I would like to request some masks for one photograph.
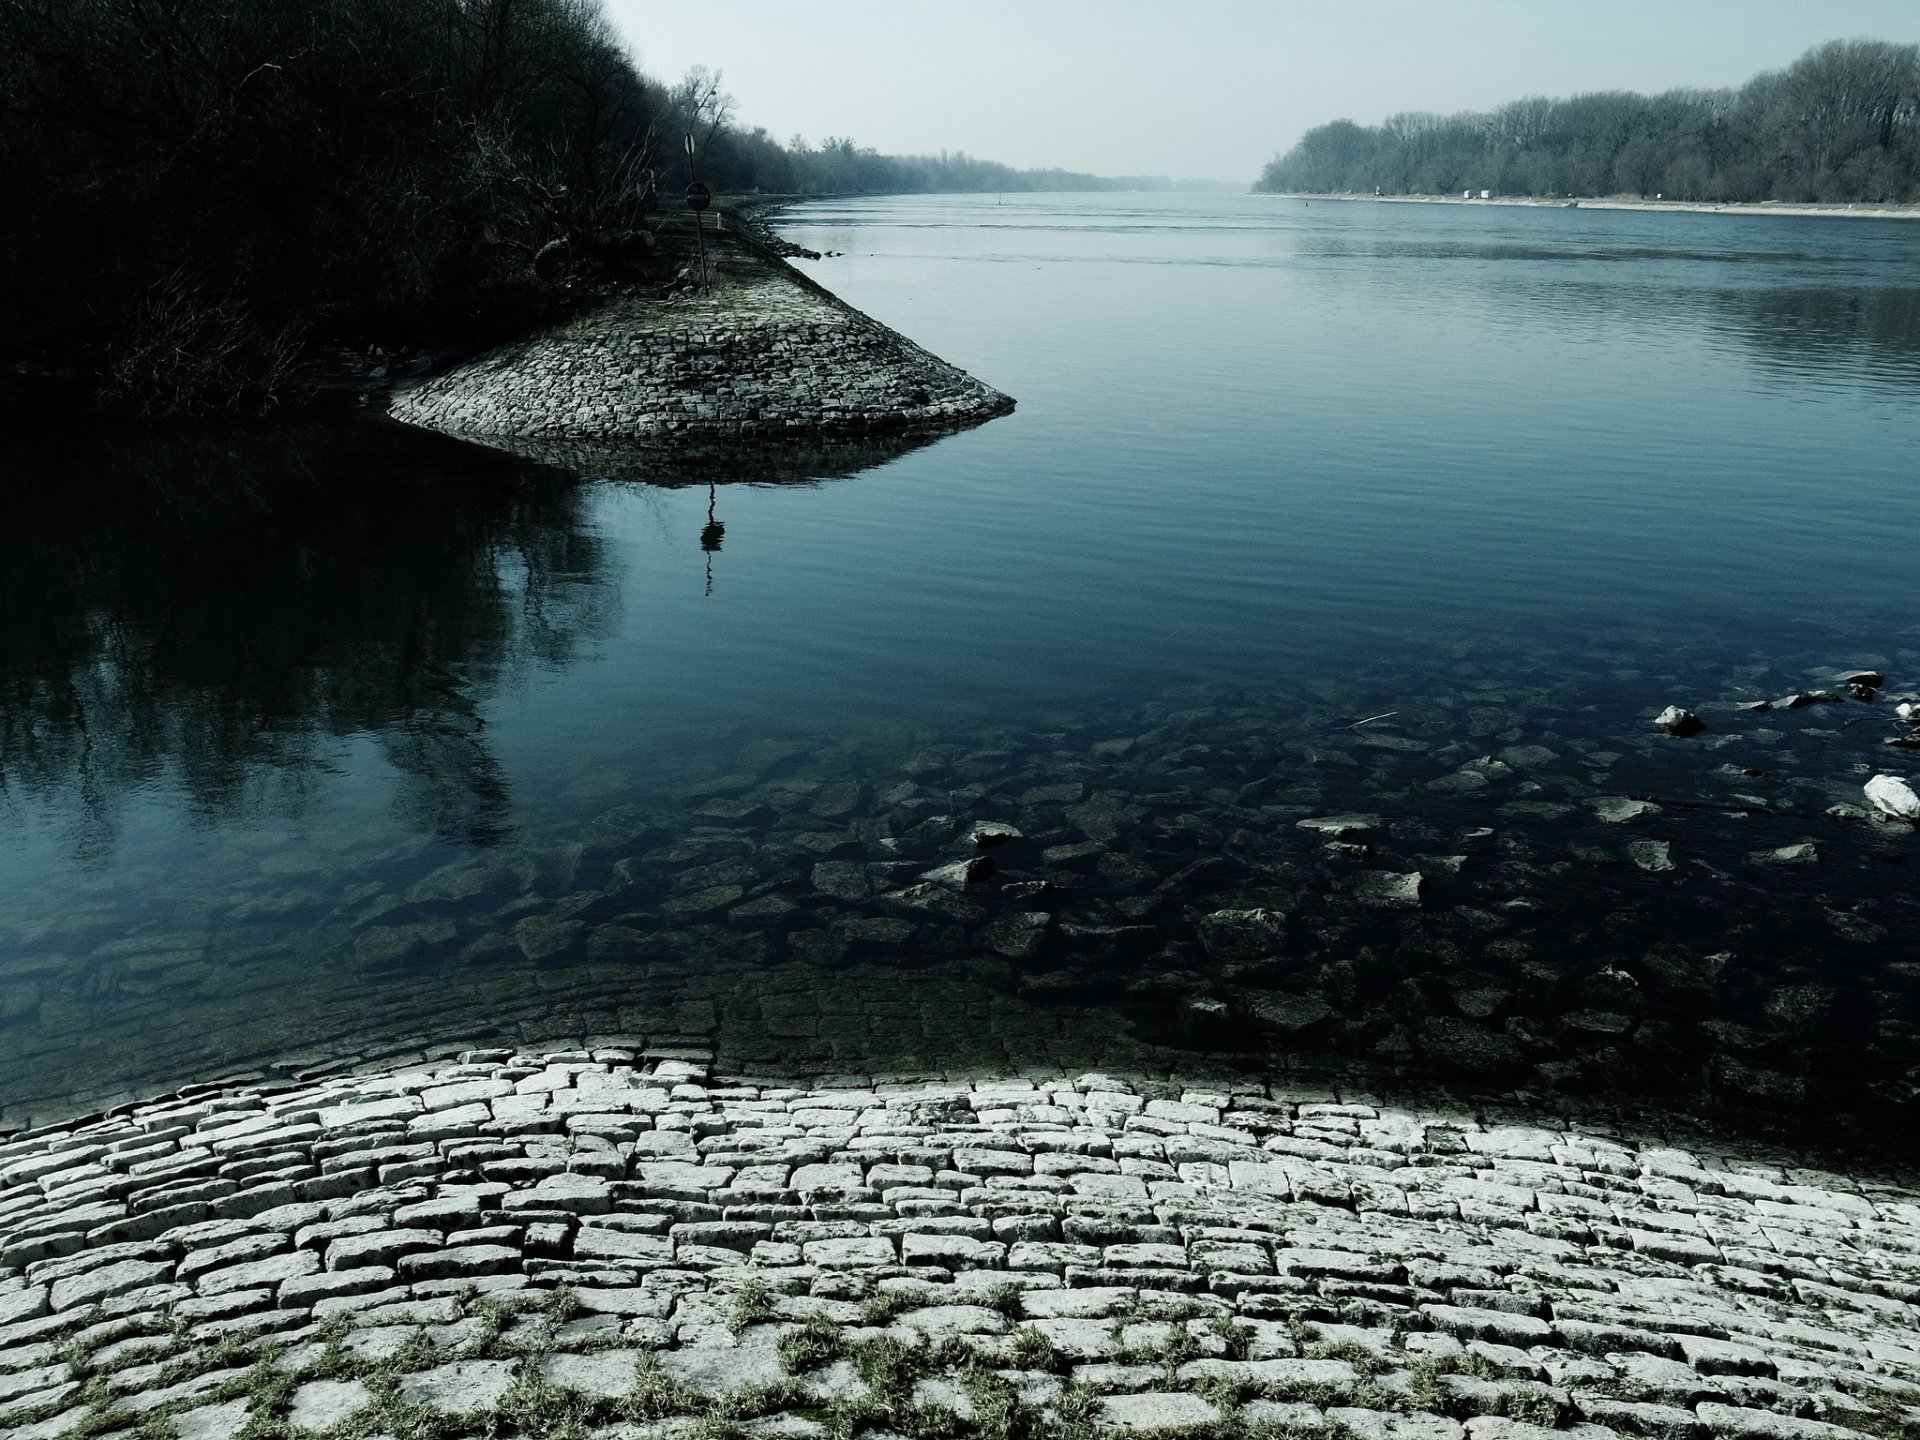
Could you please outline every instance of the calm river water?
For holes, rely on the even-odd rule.
[[[833,257],[800,265],[847,299],[1019,400],[1015,415],[898,455],[741,460],[716,488],[582,477],[368,419],[265,434],[13,442],[0,587],[0,1126],[256,1068],[308,1066],[498,1036],[615,1035],[710,1045],[734,1069],[877,1075],[1043,1064],[1170,1065],[1183,1053],[1481,1089],[1629,1093],[1743,1117],[1815,1115],[1884,1141],[1920,1096],[1920,836],[1860,815],[1872,774],[1920,775],[1892,703],[1920,690],[1912,553],[1920,511],[1920,225],[1153,194],[834,200],[787,211],[782,232]],[[922,876],[971,855],[976,822],[1017,826],[988,877]],[[1669,703],[1697,710],[1710,728],[1676,740],[1650,724]],[[1744,706],[1823,688],[1843,698],[1758,712]],[[1870,703],[1841,678],[1883,672]]]

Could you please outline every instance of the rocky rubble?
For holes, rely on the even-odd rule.
[[[1909,1179],[1806,1169],[1784,1156],[1674,1148],[1599,1128],[1476,1117],[1246,1079],[1204,1091],[1090,1075],[813,1090],[711,1075],[696,1051],[639,1053],[610,1039],[590,1049],[541,1055],[476,1051],[447,1062],[272,1089],[240,1087],[154,1101],[0,1145],[0,1431],[15,1440],[122,1433],[151,1437],[492,1434],[646,1436],[1274,1434],[1372,1440],[1527,1440],[1557,1429],[1590,1440],[1850,1440],[1920,1432],[1920,1196]]]
[[[712,294],[685,294],[671,303],[640,297],[616,301],[532,339],[508,345],[396,395],[388,412],[400,420],[476,441],[637,441],[669,446],[719,439],[781,439],[846,435],[938,433],[1008,412],[1015,402],[830,295],[773,257],[725,245],[715,238],[717,277]]]

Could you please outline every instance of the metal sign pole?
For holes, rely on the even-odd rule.
[[[697,180],[694,168],[695,148],[693,136],[689,133],[685,137],[685,149],[688,163],[689,183],[686,194],[688,203],[695,215],[697,244],[701,271],[701,284],[704,293],[711,293],[710,280],[704,245],[703,213],[711,202],[711,192],[706,185]]]

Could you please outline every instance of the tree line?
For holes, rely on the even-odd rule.
[[[1920,200],[1920,46],[1856,39],[1818,45],[1782,71],[1762,73],[1736,89],[1683,89],[1652,96],[1621,91],[1516,100],[1487,113],[1400,113],[1371,128],[1343,119],[1316,128],[1266,166],[1254,189],[1266,192],[1444,194],[1467,191],[1543,197],[1630,194],[1698,202],[1894,203]]]
[[[658,201],[686,185],[683,135],[695,136],[703,179],[717,189],[807,194],[854,190],[1017,189],[1101,183],[1090,177],[1017,171],[962,155],[892,158],[839,139],[814,147],[738,127],[716,74],[697,68],[675,84],[645,76],[593,0],[0,0],[0,371],[68,372],[95,382],[120,408],[165,413],[265,408],[320,346],[485,342],[555,308],[560,277],[537,256],[644,271],[657,255]]]

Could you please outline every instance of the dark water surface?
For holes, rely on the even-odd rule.
[[[735,458],[711,498],[695,466],[595,479],[367,420],[242,436],[86,437],[9,445],[9,517],[0,538],[0,1126],[242,1069],[498,1035],[628,1034],[709,1041],[731,1067],[861,1073],[1165,1059],[1168,1047],[1494,1088],[1649,1094],[1858,1127],[1871,1144],[1907,1128],[1920,1081],[1920,854],[1913,831],[1842,813],[1874,772],[1920,776],[1891,703],[1920,689],[1911,556],[1920,521],[1920,228],[1882,222],[1112,195],[818,202],[783,218],[791,239],[844,254],[806,268],[849,300],[1020,400],[1016,415],[922,448]],[[1854,668],[1886,672],[1880,698],[1753,713],[1739,704],[1826,686]],[[966,856],[978,820],[1022,829],[976,884],[921,873]],[[1650,727],[1668,703],[1696,709],[1712,728],[1683,742]],[[1373,816],[1339,836],[1297,823],[1347,811]]]

